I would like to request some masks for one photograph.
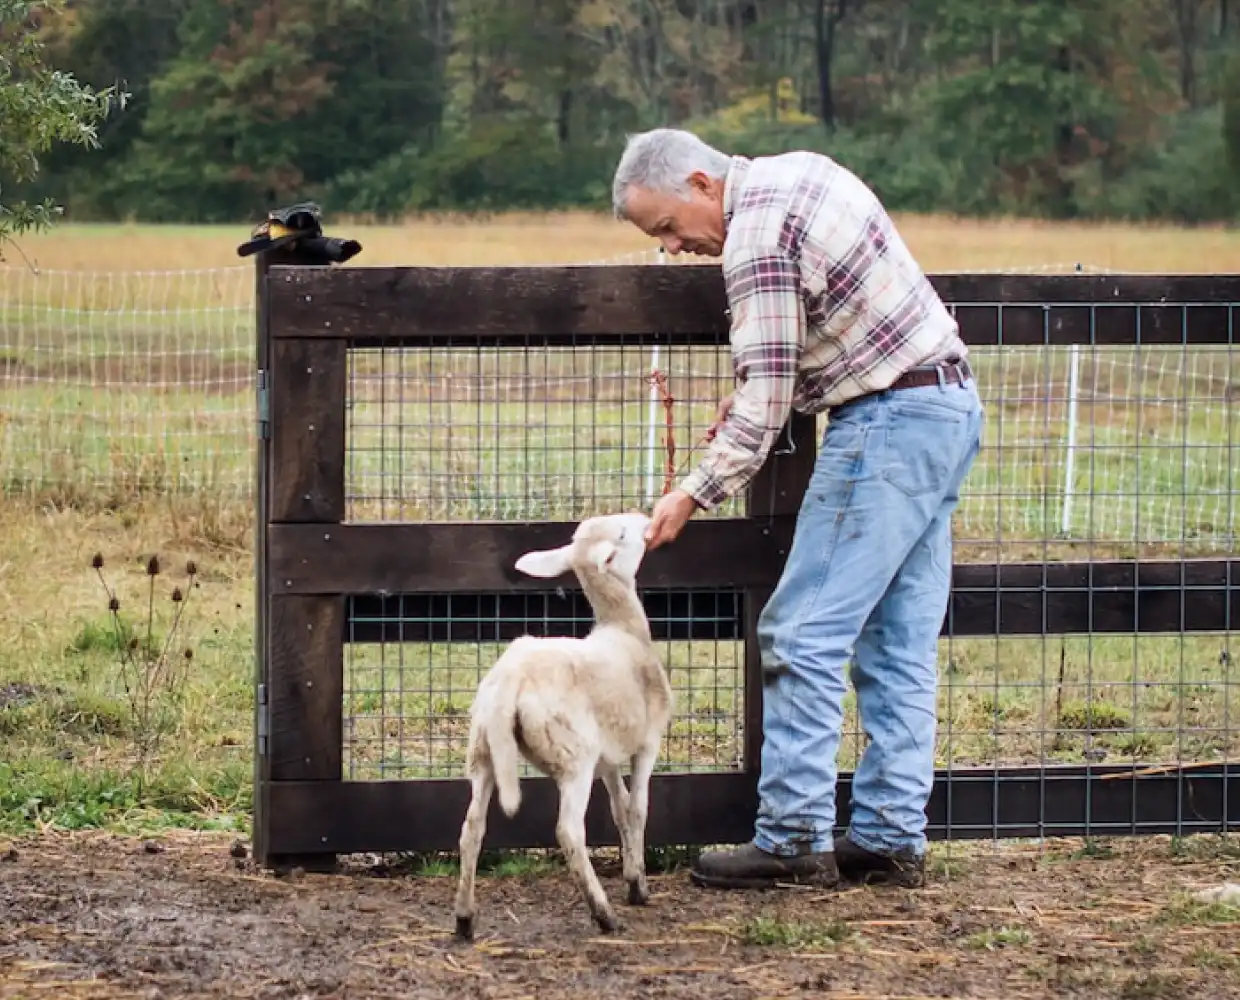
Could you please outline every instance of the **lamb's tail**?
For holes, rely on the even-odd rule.
[[[517,714],[517,702],[520,691],[520,679],[515,678],[503,684],[495,693],[490,709],[484,722],[500,806],[507,816],[512,817],[519,808],[521,800],[519,773],[520,755],[516,738]]]

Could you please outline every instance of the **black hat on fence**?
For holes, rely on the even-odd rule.
[[[354,256],[363,249],[358,241],[324,237],[322,233],[320,207],[312,202],[302,202],[288,207],[269,211],[267,218],[253,229],[249,240],[237,248],[238,255],[244,257],[284,247],[297,250],[307,264],[343,263]]]

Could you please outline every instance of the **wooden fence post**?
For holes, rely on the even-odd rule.
[[[781,432],[766,461],[748,489],[746,513],[751,519],[767,521],[770,544],[778,547],[781,567],[786,559],[796,518],[817,457],[816,417],[794,412]],[[743,602],[745,654],[743,737],[743,762],[746,773],[757,776],[761,759],[763,707],[763,680],[757,636],[757,620],[774,590],[773,585],[746,589]]]
[[[359,243],[322,237],[317,206],[305,204],[272,213],[237,252],[255,257],[257,439],[255,517],[255,669],[253,854],[258,863],[276,869],[332,870],[337,858],[330,844],[314,854],[284,855],[270,851],[270,785],[274,780],[342,780],[342,735],[344,595],[287,597],[270,574],[268,531],[270,524],[289,521],[339,524],[344,518],[345,407],[347,343],[344,339],[274,341],[268,291],[272,266],[326,266],[349,259],[362,250]],[[291,222],[302,236],[287,242]]]

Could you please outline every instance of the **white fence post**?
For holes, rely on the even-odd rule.
[[[1062,537],[1069,537],[1072,521],[1072,504],[1074,485],[1076,444],[1078,427],[1079,367],[1079,345],[1073,344],[1070,349],[1070,362],[1068,382],[1068,405],[1063,480],[1063,495],[1060,530]]]
[[[659,393],[658,385],[652,380],[648,405],[646,492],[646,506],[652,506],[658,494],[656,466],[657,442],[656,430],[658,417]],[[650,372],[657,370],[660,356],[659,346],[656,342],[651,349]],[[659,263],[666,263],[665,250],[661,245],[657,250]]]

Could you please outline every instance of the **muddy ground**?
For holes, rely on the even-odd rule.
[[[174,834],[152,842],[100,834],[47,834],[0,844],[0,998],[114,999],[123,997],[300,998],[513,998],[618,1000],[629,997],[747,1000],[797,996],[844,1000],[1071,997],[1111,998],[1240,997],[1240,910],[1191,902],[1188,892],[1240,876],[1240,850],[1219,840],[1188,849],[1153,839],[1082,851],[1080,842],[1011,850],[942,848],[930,884],[921,890],[851,889],[835,893],[791,889],[752,894],[709,892],[692,888],[683,872],[653,877],[651,905],[641,910],[624,906],[620,874],[603,858],[598,868],[626,926],[614,939],[597,936],[566,873],[491,876],[481,881],[478,940],[466,946],[451,939],[453,875],[413,875],[369,859],[349,859],[343,874],[274,876],[256,870],[227,836]]]

